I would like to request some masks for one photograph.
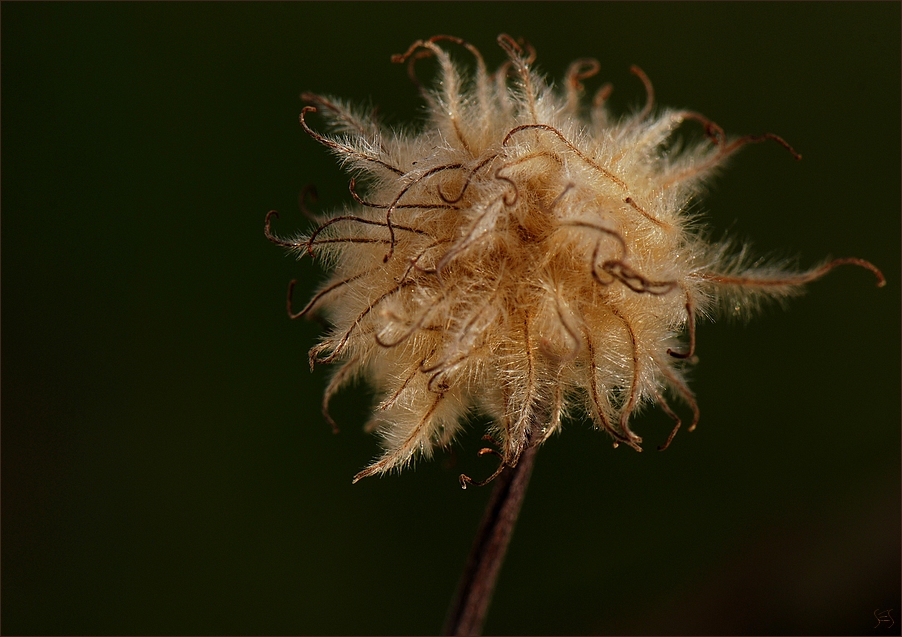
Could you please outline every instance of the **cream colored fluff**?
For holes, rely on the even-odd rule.
[[[323,403],[354,377],[365,377],[381,396],[370,425],[383,437],[384,453],[354,479],[401,467],[450,443],[468,414],[478,412],[492,417],[491,432],[505,465],[515,465],[525,446],[540,443],[560,428],[565,415],[584,413],[616,440],[640,451],[642,439],[630,429],[630,416],[645,404],[656,404],[677,421],[666,447],[680,423],[664,396],[682,398],[698,421],[698,410],[682,371],[693,359],[695,320],[724,304],[733,310],[756,307],[763,299],[787,297],[837,265],[851,263],[880,271],[859,259],[839,259],[804,272],[789,271],[780,264],[751,266],[744,249],[711,243],[686,205],[733,152],[746,143],[773,139],[792,150],[780,137],[766,135],[728,140],[720,128],[695,112],[653,109],[651,87],[641,70],[632,69],[646,84],[650,97],[644,109],[615,123],[605,111],[606,86],[584,107],[582,80],[598,72],[595,60],[579,60],[569,68],[561,94],[529,68],[534,54],[504,34],[497,40],[510,59],[491,76],[476,48],[445,35],[418,42],[395,60],[413,65],[418,58],[434,55],[440,66],[439,91],[423,91],[431,118],[417,135],[383,130],[373,117],[336,100],[310,94],[300,122],[310,134],[333,151],[350,174],[354,204],[334,216],[323,218],[313,233],[286,240],[267,233],[273,241],[321,259],[333,274],[301,313],[320,311],[333,328],[310,353],[310,363],[338,363]],[[464,45],[475,58],[475,76],[465,77],[452,62],[443,44]],[[673,141],[674,130],[687,120],[703,127],[704,139],[683,147]],[[316,133],[308,120],[314,111],[332,127],[326,134]]]

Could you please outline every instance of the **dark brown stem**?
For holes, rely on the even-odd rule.
[[[472,548],[444,629],[443,635],[471,636],[480,635],[502,563],[522,505],[535,460],[536,446],[530,446],[522,452],[516,467],[506,467],[496,479],[496,484]]]

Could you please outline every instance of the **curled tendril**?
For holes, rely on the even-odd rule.
[[[265,215],[264,236],[271,242],[280,246],[292,248],[297,248],[305,244],[304,243],[295,241],[290,241],[274,235],[271,230],[271,221],[273,217],[279,218],[279,213],[275,210],[271,210]]]
[[[600,70],[600,65],[599,61],[593,58],[584,58],[573,61],[568,69],[566,76],[567,87],[579,92],[583,91],[584,87],[581,81],[595,76]]]
[[[479,481],[474,480],[466,474],[460,474],[459,481],[462,489],[466,489],[469,484],[478,487],[482,487],[487,485],[493,481],[502,473],[504,469],[510,466],[516,466],[517,462],[515,458],[512,464],[508,464],[501,453],[495,449],[488,447],[484,447],[477,452],[478,457],[491,454],[497,457],[500,462],[498,467],[490,476],[483,480]],[[489,435],[484,435],[483,440],[496,444],[498,443]]]
[[[633,64],[630,68],[630,72],[638,77],[642,82],[646,91],[646,103],[644,106],[642,111],[638,114],[637,119],[639,121],[645,120],[651,113],[654,105],[654,91],[653,86],[649,78],[641,68]]]

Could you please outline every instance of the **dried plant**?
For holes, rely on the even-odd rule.
[[[840,264],[854,264],[871,270],[882,287],[884,276],[869,262],[854,258],[836,259],[799,272],[784,262],[753,261],[746,246],[713,241],[698,217],[686,208],[734,152],[749,143],[773,140],[801,158],[782,138],[770,134],[729,139],[719,126],[694,111],[655,109],[651,83],[639,68],[630,69],[645,85],[648,100],[641,110],[615,122],[604,106],[611,86],[604,85],[585,106],[582,81],[598,73],[599,62],[587,58],[570,65],[561,95],[532,70],[533,48],[502,34],[497,40],[509,59],[491,76],[478,49],[458,38],[440,35],[415,44],[392,60],[403,64],[428,105],[429,120],[418,134],[385,131],[373,116],[337,100],[308,93],[299,122],[309,135],[332,151],[349,173],[353,205],[333,217],[316,218],[313,232],[288,239],[273,235],[267,214],[265,236],[299,255],[322,258],[333,274],[300,312],[292,311],[293,280],[288,291],[288,314],[294,318],[321,311],[333,328],[310,352],[310,363],[338,363],[323,399],[323,415],[337,431],[327,403],[344,384],[365,377],[381,396],[367,429],[381,433],[385,453],[353,479],[389,472],[450,443],[468,416],[476,412],[491,418],[489,436],[501,461],[497,471],[477,485],[499,478],[449,612],[444,634],[479,635],[529,478],[537,447],[571,418],[583,413],[620,443],[641,451],[641,438],[629,427],[632,414],[653,403],[676,421],[660,450],[669,446],[682,423],[667,398],[680,398],[692,412],[691,431],[700,413],[684,377],[685,366],[695,362],[695,322],[718,311],[747,316],[767,300],[783,301]],[[415,76],[415,63],[430,56],[438,60],[439,90],[426,90]],[[475,75],[463,75],[439,42],[465,47],[475,60]],[[674,133],[685,122],[701,125],[703,134],[696,142],[681,141]],[[330,131],[316,133],[306,121],[311,112],[324,116]],[[462,487],[475,481],[461,474]]]
[[[883,275],[869,262],[852,258],[832,260],[800,272],[784,264],[753,261],[745,247],[714,241],[687,205],[734,152],[749,143],[773,140],[800,157],[783,139],[771,134],[731,139],[715,124],[696,112],[654,108],[652,86],[639,68],[630,69],[645,85],[648,97],[643,109],[615,122],[604,106],[611,86],[605,85],[584,105],[582,80],[598,73],[599,62],[587,58],[571,64],[560,93],[531,69],[535,51],[503,34],[497,40],[509,59],[491,75],[477,49],[456,37],[440,36],[416,42],[394,62],[405,63],[428,106],[429,120],[418,134],[383,130],[374,116],[337,100],[307,93],[300,123],[309,135],[332,151],[352,176],[349,188],[355,203],[337,215],[317,219],[314,232],[288,239],[273,235],[268,214],[265,233],[274,242],[323,261],[333,274],[304,308],[291,316],[322,312],[333,328],[310,352],[310,363],[339,363],[325,393],[323,411],[329,422],[328,401],[342,386],[360,376],[370,382],[381,397],[368,428],[381,434],[385,453],[353,479],[389,472],[449,444],[472,412],[488,415],[501,466],[516,466],[524,450],[548,439],[566,418],[585,414],[618,443],[640,450],[641,438],[630,427],[631,416],[646,404],[657,405],[677,422],[660,448],[667,448],[681,423],[669,401],[678,397],[692,412],[691,431],[700,413],[684,378],[684,367],[694,361],[696,321],[720,309],[747,315],[767,299],[785,300],[841,263],[870,268],[883,286]],[[434,56],[440,68],[439,90],[425,90],[414,72],[416,60]],[[475,74],[467,76],[453,62],[443,43],[464,46],[475,59]],[[703,128],[696,142],[680,142],[674,131],[686,122]],[[314,112],[323,117],[330,131],[315,132],[308,121]]]

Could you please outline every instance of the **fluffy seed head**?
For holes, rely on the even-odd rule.
[[[649,99],[643,109],[615,122],[605,109],[609,84],[584,105],[582,81],[598,72],[597,60],[574,61],[558,92],[530,68],[535,52],[504,34],[497,39],[509,60],[490,75],[480,53],[466,42],[446,35],[416,42],[396,62],[405,63],[428,106],[429,120],[418,134],[385,131],[371,114],[311,93],[299,121],[311,136],[331,150],[349,173],[353,204],[334,216],[320,218],[314,232],[287,240],[271,234],[269,214],[265,232],[272,241],[324,261],[332,275],[303,310],[292,317],[319,310],[333,328],[310,352],[310,363],[338,363],[324,397],[324,410],[337,389],[359,376],[368,379],[381,397],[368,428],[381,434],[385,452],[354,479],[395,469],[450,443],[469,413],[487,414],[503,465],[515,465],[524,447],[545,441],[569,414],[584,414],[619,442],[639,450],[642,439],[630,427],[630,416],[645,404],[657,404],[677,422],[662,448],[669,445],[681,422],[664,396],[679,397],[693,411],[692,430],[699,412],[682,372],[694,359],[696,320],[722,306],[745,313],[763,300],[787,298],[837,265],[849,263],[872,269],[882,286],[884,278],[873,265],[858,259],[838,259],[799,273],[780,264],[752,265],[744,249],[712,242],[686,207],[711,175],[742,145],[772,139],[799,157],[782,139],[770,134],[729,139],[720,127],[695,112],[654,108],[650,83],[639,68],[630,69],[646,84]],[[415,76],[414,63],[423,57],[435,57],[441,70],[438,91],[423,90]],[[445,48],[447,44],[464,46],[475,59],[475,73],[463,76]],[[704,138],[681,146],[673,132],[686,121],[703,126]],[[315,111],[331,129],[316,133],[308,121]]]

